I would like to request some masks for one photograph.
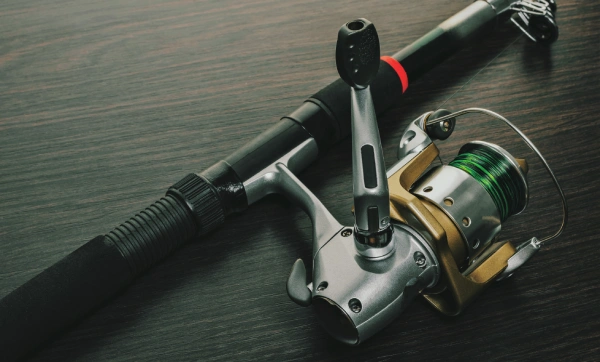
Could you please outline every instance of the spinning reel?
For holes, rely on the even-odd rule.
[[[378,129],[369,85],[377,73],[379,65],[379,42],[375,27],[367,19],[358,19],[343,26],[339,31],[336,53],[337,68],[341,77],[351,88],[353,180],[355,226],[342,226],[292,172],[306,153],[316,152],[313,141],[307,141],[244,184],[248,193],[258,198],[270,193],[281,193],[293,200],[310,216],[314,229],[312,282],[307,281],[306,267],[301,259],[295,262],[287,282],[287,291],[290,298],[301,306],[313,305],[322,325],[336,339],[348,344],[358,344],[373,335],[400,314],[414,297],[421,293],[436,309],[447,315],[457,315],[493,281],[507,278],[536,252],[542,243],[558,236],[566,224],[567,211],[564,196],[556,179],[545,160],[531,141],[506,119],[491,111],[473,108],[454,113],[443,110],[425,113],[410,124],[401,139],[398,150],[399,161],[386,172]],[[510,242],[496,240],[502,224],[510,217],[523,211],[528,201],[527,161],[515,158],[499,145],[478,141],[469,142],[461,148],[456,158],[447,165],[430,167],[440,153],[432,140],[444,140],[451,135],[458,117],[468,113],[481,113],[503,121],[519,134],[546,166],[563,200],[564,220],[559,231],[553,236],[540,240],[534,237],[516,247]]]

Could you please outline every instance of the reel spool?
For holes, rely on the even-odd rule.
[[[496,145],[479,141],[475,141],[466,144],[461,148],[457,157],[447,165],[434,167],[411,187],[411,192],[442,210],[452,221],[460,233],[466,249],[466,253],[455,250],[454,254],[460,257],[457,261],[462,270],[467,260],[472,260],[492,242],[501,229],[501,225],[507,218],[524,210],[528,199],[528,189],[525,170],[526,160],[519,162],[505,150]]]
[[[517,160],[509,153],[499,146],[480,141],[475,141],[467,144],[461,148],[457,157],[448,164],[467,173],[475,179],[488,193],[493,199],[494,203],[500,212],[501,222],[505,221],[509,216],[518,214],[525,209],[528,198],[528,190],[525,171],[528,167],[525,159]]]

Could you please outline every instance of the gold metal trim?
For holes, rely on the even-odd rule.
[[[515,247],[509,242],[492,243],[463,273],[460,269],[466,267],[466,259],[467,251],[459,231],[451,220],[437,206],[420,199],[408,191],[410,187],[417,179],[438,156],[440,152],[434,144],[430,144],[414,158],[394,174],[388,178],[390,197],[390,214],[391,218],[409,225],[425,235],[438,257],[442,272],[442,277],[438,286],[422,294],[438,310],[447,315],[457,315],[485,289],[507,266],[508,259],[516,253]]]

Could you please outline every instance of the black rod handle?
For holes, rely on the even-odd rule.
[[[133,278],[126,261],[112,241],[104,236],[99,236],[91,240],[9,294],[0,301],[0,354],[3,360],[14,361],[31,353],[41,344],[54,334],[75,322],[91,309],[97,306],[130,282]]]
[[[184,243],[219,226],[224,220],[220,199],[206,180],[194,174],[190,174],[173,186],[165,196],[117,227],[107,234],[94,238],[0,300],[0,355],[3,361],[12,361],[28,355],[52,336],[75,322],[132,282],[135,277],[163,259]]]

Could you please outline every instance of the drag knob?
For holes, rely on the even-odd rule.
[[[380,47],[377,32],[373,24],[369,21],[363,18],[359,18],[344,25],[339,30],[336,48],[336,63],[339,75],[348,85],[356,89],[363,89],[367,87],[377,75],[379,67]]]

